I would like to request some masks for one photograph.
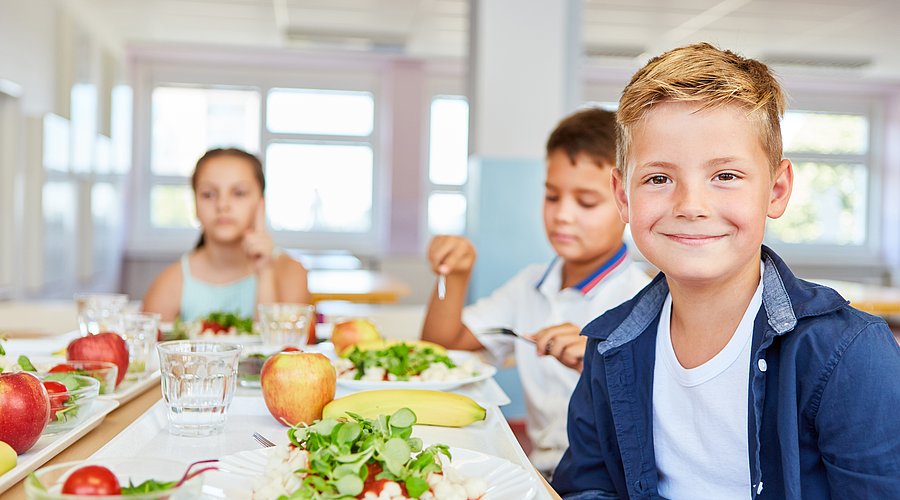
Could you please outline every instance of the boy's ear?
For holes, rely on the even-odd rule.
[[[776,171],[771,188],[769,206],[767,212],[768,217],[775,219],[781,217],[785,211],[792,191],[793,181],[793,170],[791,161],[783,158]]]
[[[612,192],[623,223],[629,223],[629,210],[626,181],[622,177],[621,173],[617,168],[613,168],[610,178]]]

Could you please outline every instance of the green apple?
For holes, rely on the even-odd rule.
[[[14,449],[8,444],[0,440],[0,475],[4,474],[15,467],[17,463],[17,455]]]

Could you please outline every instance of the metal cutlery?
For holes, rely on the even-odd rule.
[[[519,339],[523,340],[532,344],[536,343],[533,339],[523,336],[508,328],[492,328],[481,332],[487,334],[497,334],[513,336]]]
[[[446,290],[446,276],[443,274],[439,274],[438,279],[437,288],[438,300],[445,300]]]
[[[253,437],[258,443],[264,447],[274,447],[275,443],[272,442],[260,434],[254,431],[253,436]]]

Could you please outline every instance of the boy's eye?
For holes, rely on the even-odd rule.
[[[654,175],[647,179],[647,183],[659,185],[664,184],[668,182],[668,178],[666,176],[662,175]]]
[[[206,199],[210,199],[214,197],[215,195],[215,193],[214,192],[206,191],[200,193],[201,198]]]
[[[577,199],[578,205],[584,208],[593,208],[597,206],[598,205],[598,201],[594,199],[590,199],[581,198]]]
[[[716,179],[722,181],[731,181],[737,179],[737,177],[734,173],[728,172],[723,172],[716,175]]]
[[[548,194],[550,193],[546,194],[545,195],[545,201],[550,202],[555,202],[559,200],[559,196],[554,194]]]

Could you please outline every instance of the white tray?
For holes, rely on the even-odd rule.
[[[0,477],[0,494],[82,437],[88,432],[99,425],[106,415],[119,405],[119,401],[98,398],[92,406],[92,413],[77,426],[66,432],[49,436],[42,436],[36,444],[25,453],[19,456],[17,466]]]
[[[106,457],[141,456],[162,458],[176,456],[186,461],[194,461],[217,458],[260,447],[252,437],[252,432],[258,432],[276,443],[288,443],[287,428],[280,424],[269,414],[261,397],[235,397],[229,410],[228,417],[223,433],[213,437],[196,438],[176,436],[169,434],[165,405],[162,400],[156,404],[91,457],[98,460]],[[531,465],[497,406],[489,406],[486,420],[461,428],[415,426],[414,435],[422,438],[425,443],[444,443],[454,447],[465,448],[500,457],[521,466],[541,484],[539,475]],[[212,472],[207,474],[204,483],[204,493],[212,498],[227,498],[229,478],[225,472]],[[550,498],[547,490],[539,489],[535,498],[540,499]]]
[[[99,395],[98,398],[118,401],[121,405],[129,401],[142,394],[152,387],[160,387],[161,374],[159,369],[136,380],[126,380],[111,394]]]

